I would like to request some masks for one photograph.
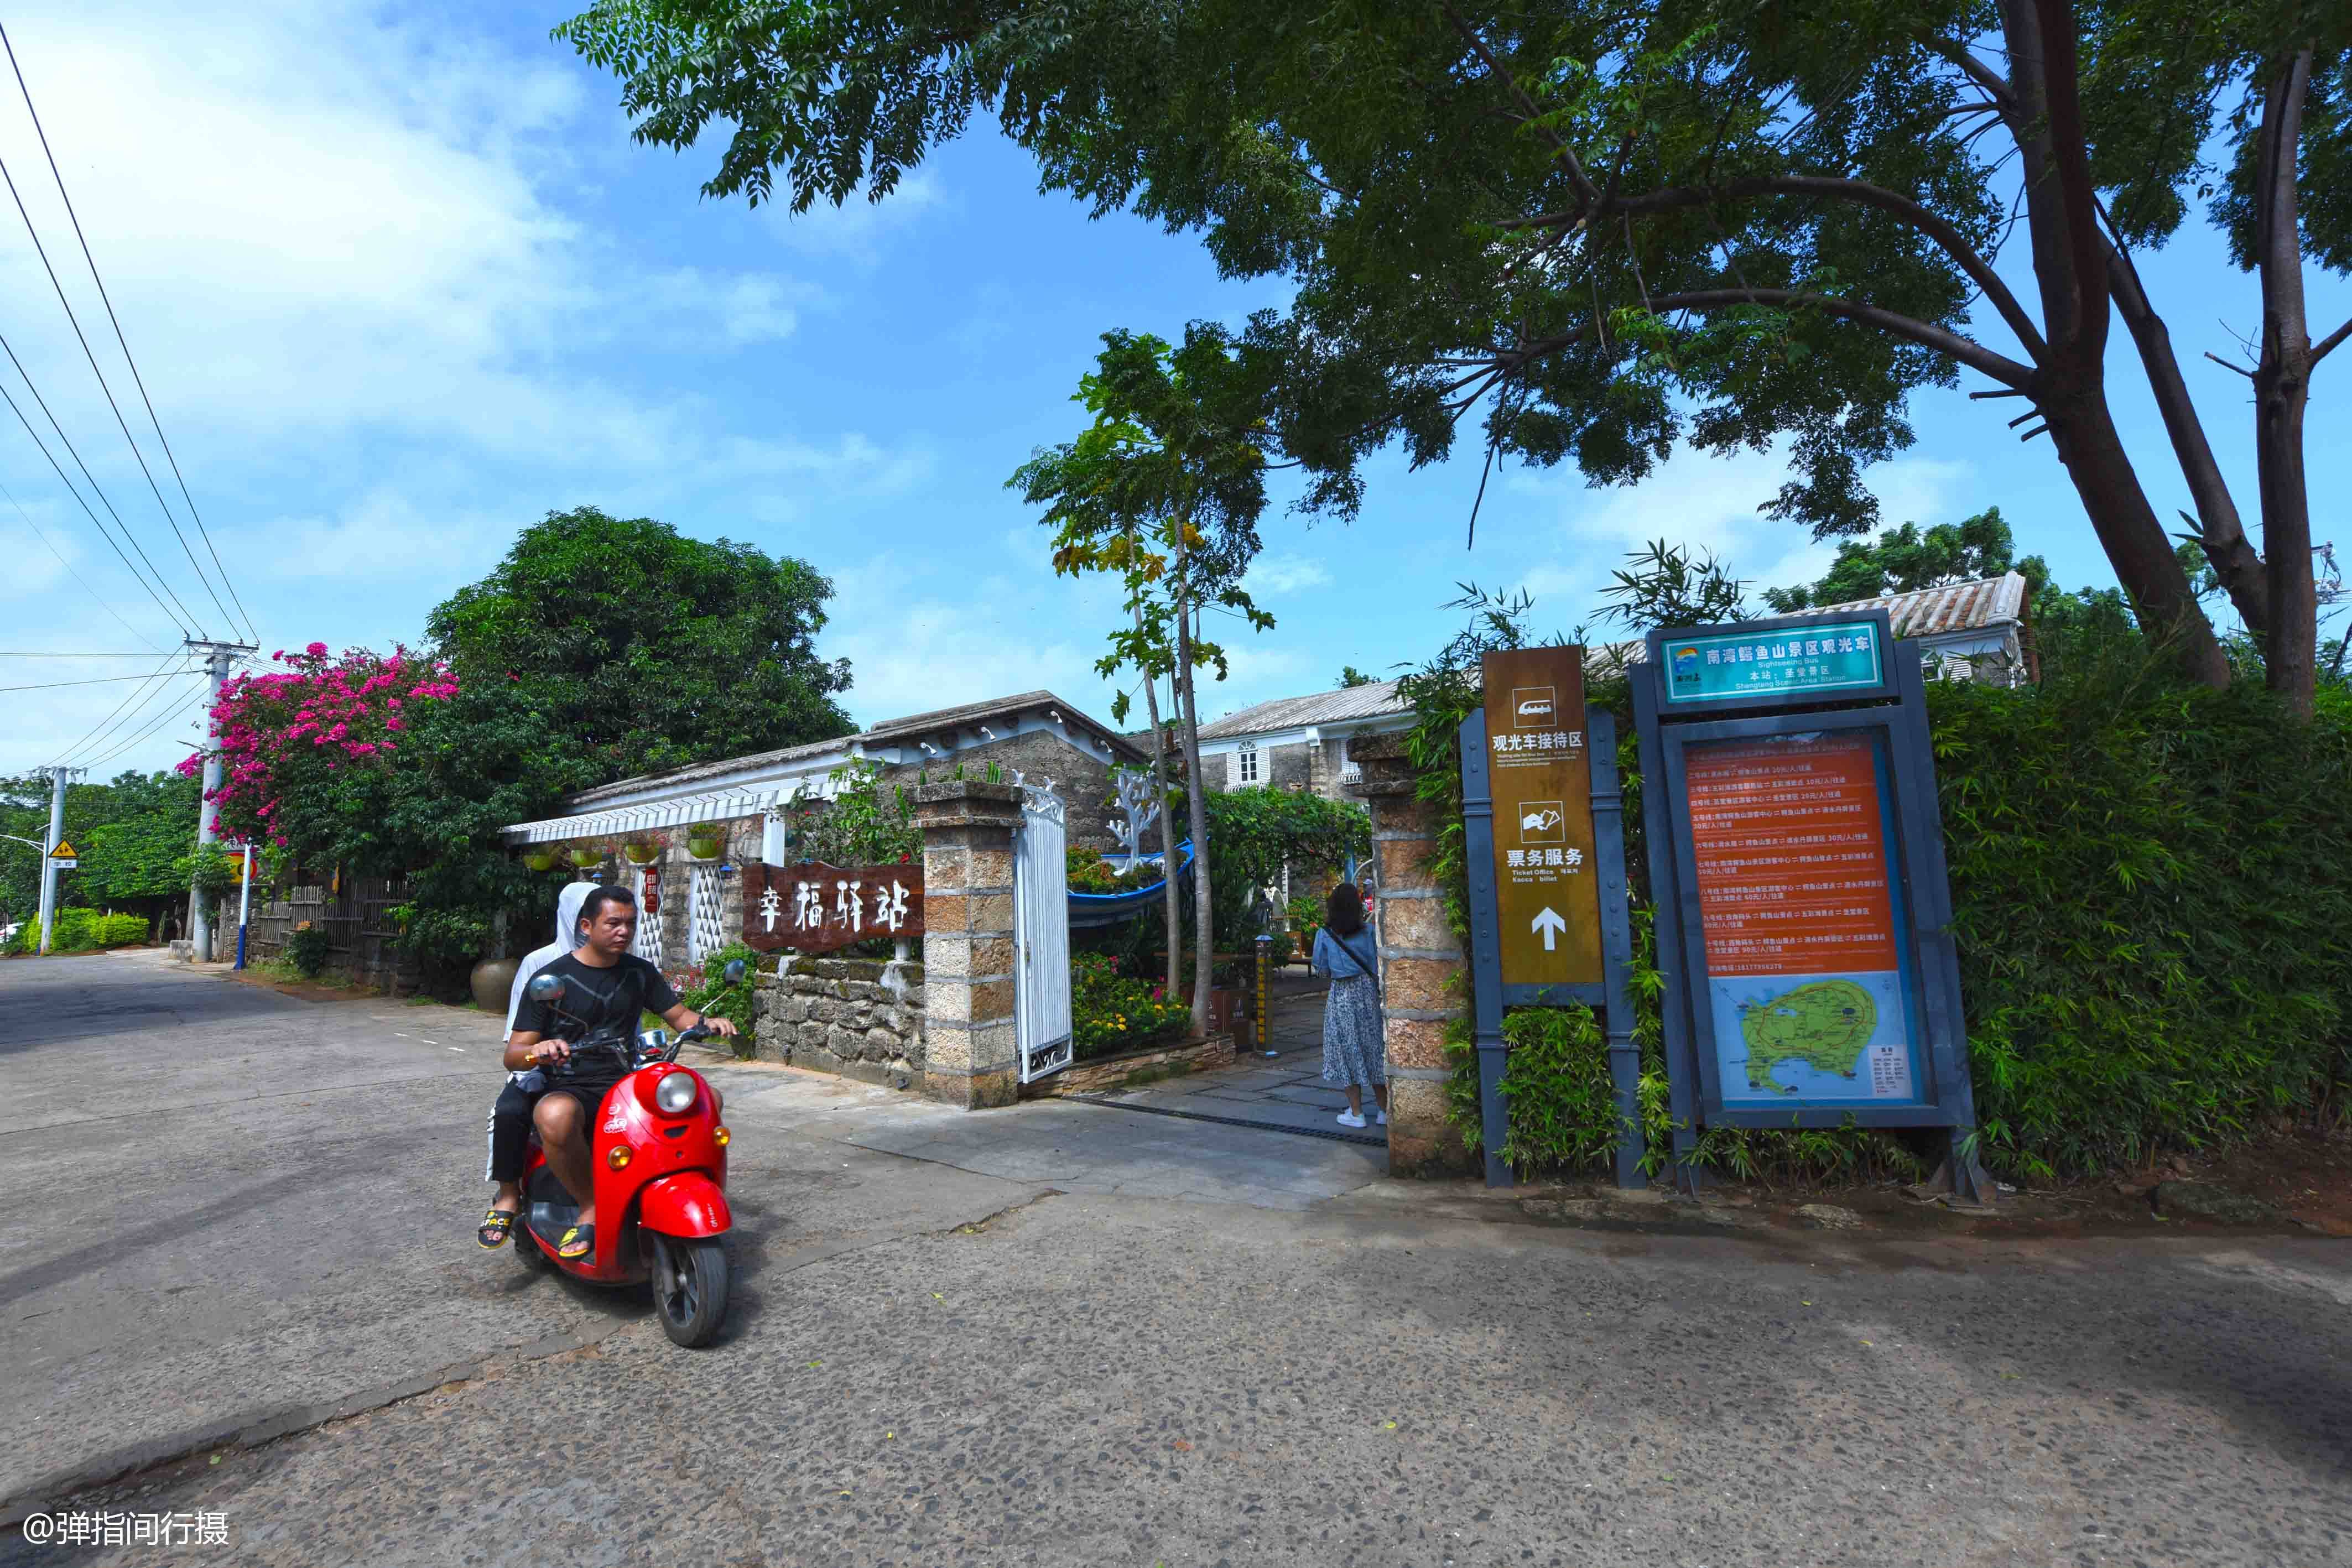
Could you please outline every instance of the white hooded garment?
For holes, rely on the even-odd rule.
[[[559,894],[556,925],[556,940],[530,953],[521,960],[511,987],[506,1023],[509,1035],[513,1032],[516,1017],[530,979],[546,965],[583,946],[585,938],[579,934],[580,915],[588,897],[598,884],[587,882],[574,882],[566,885]],[[516,1082],[538,1074],[539,1069],[531,1068],[509,1075]]]

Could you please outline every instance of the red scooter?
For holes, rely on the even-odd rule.
[[[672,1038],[658,1030],[609,1043],[583,1042],[573,1051],[624,1051],[633,1070],[606,1094],[590,1134],[598,1224],[593,1252],[570,1261],[556,1257],[556,1248],[579,1214],[578,1206],[550,1167],[534,1135],[522,1176],[526,1220],[513,1249],[528,1264],[545,1263],[588,1282],[620,1287],[648,1281],[665,1333],[680,1347],[696,1348],[709,1343],[724,1322],[730,1270],[723,1238],[733,1221],[724,1192],[729,1131],[719,1123],[717,1097],[700,1073],[675,1064],[681,1045],[707,1035],[699,1026]],[[529,996],[562,1013],[562,981],[543,974],[529,983]],[[728,985],[739,982],[744,967],[738,961],[724,971]]]

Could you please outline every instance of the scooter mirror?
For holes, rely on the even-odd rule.
[[[560,999],[563,993],[564,986],[560,977],[549,975],[540,975],[532,978],[527,988],[527,996],[534,1002],[551,1004]]]
[[[745,973],[745,964],[740,959],[730,961],[723,970],[723,977],[726,984],[731,987],[740,982]]]

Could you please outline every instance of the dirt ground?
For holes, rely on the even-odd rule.
[[[1813,1186],[1727,1184],[1706,1189],[1691,1217],[1714,1209],[1713,1220],[1748,1228],[1801,1228],[1850,1224],[1895,1233],[2046,1237],[2270,1230],[2352,1238],[2352,1128],[2272,1134],[2207,1155],[2169,1157],[2146,1171],[2001,1191],[1996,1215],[1970,1214],[1911,1197],[1897,1181]],[[2273,1205],[2285,1217],[2274,1226],[2234,1227],[2168,1217],[2158,1212],[2154,1189],[2168,1180],[2214,1184]],[[1627,1197],[1603,1183],[1569,1183],[1523,1186],[1492,1197],[1516,1204],[1531,1218],[1582,1222],[1633,1219],[1637,1211],[1624,1207]],[[1852,1219],[1801,1212],[1812,1205],[1847,1211]]]

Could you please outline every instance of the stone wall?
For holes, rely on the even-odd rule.
[[[785,954],[775,974],[761,973],[755,989],[757,1056],[897,1088],[921,1090],[925,1085],[926,1042],[923,965],[917,963],[831,958]]]

